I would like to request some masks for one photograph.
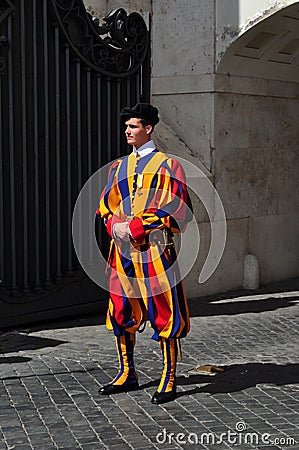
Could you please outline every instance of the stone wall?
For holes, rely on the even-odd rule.
[[[151,0],[84,0],[84,3],[88,12],[94,16],[98,17],[101,19],[109,12],[114,9],[123,8],[129,13],[135,11],[140,13],[151,12]]]
[[[87,10],[92,16],[97,17],[101,19],[107,14],[107,0],[83,0],[84,3]]]
[[[299,163],[299,135],[297,119],[299,113],[298,94],[298,86],[290,83],[253,79],[246,80],[236,77],[232,80],[222,76],[217,76],[215,84],[215,154],[212,172],[214,176],[216,188],[222,199],[228,222],[228,246],[218,270],[222,272],[227,267],[232,268],[229,278],[232,287],[241,287],[243,280],[243,262],[246,254],[255,254],[259,263],[261,284],[299,276],[299,199],[298,195]],[[234,89],[230,88],[233,83]]]
[[[261,284],[299,276],[299,202],[297,193],[299,176],[298,85],[299,80],[298,59],[281,52],[296,35],[299,16],[299,2],[282,0],[192,0],[114,1],[86,0],[87,4],[101,11],[123,6],[128,11],[152,12],[152,102],[159,108],[163,121],[156,129],[155,137],[158,146],[170,153],[179,154],[199,167],[214,184],[222,200],[226,213],[228,234],[223,258],[214,274],[206,283],[199,285],[198,277],[208,253],[211,237],[209,220],[198,200],[193,196],[201,241],[198,259],[186,281],[186,288],[189,298],[243,287],[244,280],[244,262],[246,255],[253,254],[257,262]],[[272,15],[293,4],[289,24],[283,14]],[[275,45],[280,38],[282,47]],[[274,62],[272,49],[276,51]]]
[[[152,37],[153,45],[152,94],[153,102],[160,108],[165,120],[205,166],[210,170],[211,158],[211,144],[213,132],[213,99],[210,93],[213,89],[213,82],[210,74],[214,72],[214,17],[213,2],[206,0],[199,2],[195,0],[181,0],[179,6],[177,0],[158,0],[153,2],[153,33]],[[180,14],[179,10],[185,12]]]

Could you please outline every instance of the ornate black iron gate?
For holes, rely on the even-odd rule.
[[[141,16],[136,13],[128,15],[122,8],[109,14],[102,27],[87,14],[82,0],[0,0],[0,251],[0,327],[82,311],[99,309],[99,298],[105,298],[105,293],[86,278],[80,269],[73,249],[71,231],[72,210],[79,191],[91,174],[101,166],[125,153],[127,149],[119,123],[119,112],[123,106],[135,104],[138,100],[149,101],[149,38],[146,26]]]

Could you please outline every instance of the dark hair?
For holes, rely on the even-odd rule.
[[[155,125],[150,121],[146,119],[140,119],[140,122],[142,125],[144,129],[147,125],[151,125],[152,127],[152,131],[154,131],[154,129]]]

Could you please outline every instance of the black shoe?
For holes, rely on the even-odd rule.
[[[161,404],[166,403],[172,401],[176,398],[176,390],[175,387],[172,391],[163,393],[161,392],[160,394],[157,390],[154,394],[151,400],[151,403],[156,404]]]
[[[135,381],[137,382],[126,382],[120,385],[108,384],[99,389],[99,394],[103,395],[107,395],[116,394],[124,392],[133,391],[139,389],[139,384],[137,380]]]

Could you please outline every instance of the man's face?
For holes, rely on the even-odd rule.
[[[150,140],[151,133],[152,129],[152,125],[146,125],[144,128],[143,126],[140,119],[138,118],[131,118],[125,122],[126,128],[125,132],[127,140],[127,143],[136,147],[137,149]]]

